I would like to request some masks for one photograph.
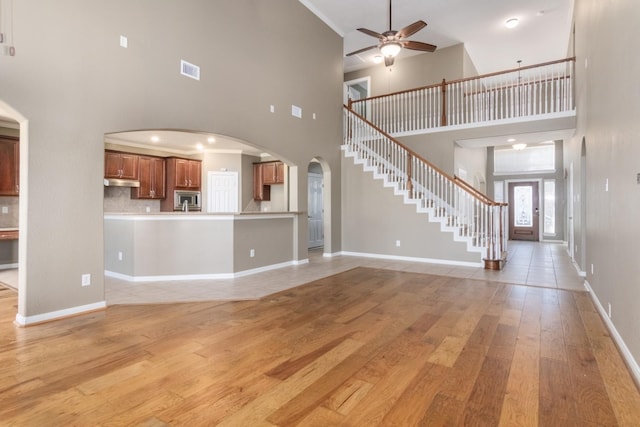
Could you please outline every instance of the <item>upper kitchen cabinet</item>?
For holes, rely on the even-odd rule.
[[[2,136],[0,139],[0,196],[19,196],[19,139],[15,138]]]
[[[157,157],[147,156],[138,156],[138,178],[140,183],[140,187],[135,187],[131,189],[131,198],[136,199],[164,199],[166,196],[166,187],[165,183],[166,167],[165,159]]]
[[[167,186],[174,189],[179,189],[200,191],[201,185],[201,160],[195,160],[171,157],[167,159]]]
[[[272,162],[266,162],[262,163],[262,178],[263,184],[267,185],[278,184],[283,184],[285,181],[285,170],[284,163],[279,161]]]
[[[139,156],[134,154],[110,151],[105,151],[105,169],[104,178],[112,178],[131,179],[135,180],[138,179],[138,166]]]

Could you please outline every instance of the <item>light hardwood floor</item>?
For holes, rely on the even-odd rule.
[[[402,426],[425,425],[640,426],[640,394],[586,292],[502,283],[494,281],[373,268],[359,267],[255,300],[111,306],[102,311],[27,328],[14,328],[16,293],[7,289],[0,291],[0,426],[100,425],[192,426],[207,425],[252,426]]]

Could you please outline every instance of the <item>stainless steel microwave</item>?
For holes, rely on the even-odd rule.
[[[201,191],[175,190],[174,193],[174,211],[201,211]]]

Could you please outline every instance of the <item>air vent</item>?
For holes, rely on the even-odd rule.
[[[181,74],[188,77],[192,78],[196,80],[200,80],[200,67],[183,60],[181,60]]]

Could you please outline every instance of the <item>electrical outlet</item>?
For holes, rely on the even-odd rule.
[[[591,264],[591,273],[593,276],[594,272],[594,264]]]
[[[611,318],[611,317],[612,313],[611,315],[612,310],[611,303],[608,303],[608,317]]]
[[[255,257],[255,251],[254,249],[250,249],[250,257],[253,257],[251,258]]]
[[[9,211],[7,206],[2,206],[2,214],[8,214],[8,210]]]
[[[127,48],[128,46],[128,40],[126,36],[122,36],[121,34],[120,39],[120,46],[124,48]]]
[[[275,112],[275,107],[274,105],[270,105],[270,112],[273,113]]]
[[[118,254],[118,260],[121,261],[123,260],[123,252],[119,251]]]
[[[395,242],[396,247],[400,247],[401,245],[401,244],[400,240],[396,240],[396,244]]]
[[[87,286],[91,285],[91,274],[82,274],[81,280],[82,286]]]

